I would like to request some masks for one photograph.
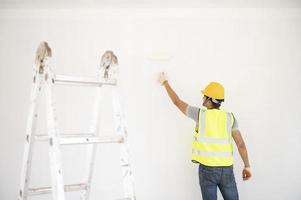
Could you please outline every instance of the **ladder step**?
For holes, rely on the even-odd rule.
[[[85,144],[104,143],[121,143],[125,140],[124,139],[122,135],[111,135],[95,136],[87,134],[73,135],[69,134],[71,135],[65,135],[59,136],[60,144],[63,145]],[[45,135],[36,135],[35,137],[36,141],[49,141],[49,136]]]
[[[82,137],[92,137],[95,135],[92,133],[71,133],[73,134],[67,133],[61,133],[59,137],[66,138]],[[45,134],[36,134],[35,137],[35,141],[49,141],[49,136]]]
[[[92,86],[112,85],[116,85],[117,81],[116,79],[100,79],[96,77],[81,77],[77,76],[59,75],[55,75],[54,83],[61,84],[77,85]]]
[[[108,135],[106,136],[102,136],[94,137],[96,136],[90,137],[78,137],[68,138],[60,137],[60,144],[63,145],[80,144],[85,144],[102,143],[119,143],[123,142],[123,137],[120,135]]]
[[[41,187],[39,188],[29,188],[28,191],[28,196],[41,195],[48,194],[52,193],[52,188],[50,187]],[[65,192],[69,192],[78,191],[87,190],[87,184],[81,183],[77,184],[73,184],[67,185],[64,186],[64,190]]]

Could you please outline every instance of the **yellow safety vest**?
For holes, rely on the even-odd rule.
[[[199,114],[199,118],[198,127],[196,127],[194,135],[194,139],[192,143],[192,162],[200,163],[204,165],[211,166],[229,166],[233,165],[233,156],[232,133],[232,128],[234,121],[233,114],[221,110],[215,109],[209,109],[207,110],[200,110]]]

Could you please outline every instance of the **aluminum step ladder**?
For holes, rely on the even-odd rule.
[[[79,77],[60,75],[55,75],[49,66],[51,55],[51,50],[46,42],[42,42],[39,47],[37,53],[37,61],[33,76],[33,82],[31,91],[30,106],[27,125],[25,141],[25,146],[21,176],[20,187],[18,196],[18,200],[26,200],[31,196],[51,194],[54,200],[65,200],[65,192],[80,191],[80,200],[89,200],[94,164],[96,153],[97,144],[108,143],[116,143],[121,145],[121,155],[120,164],[123,176],[124,197],[120,199],[135,200],[132,172],[129,159],[129,154],[127,140],[127,133],[124,114],[123,114],[118,93],[117,80],[98,77]],[[55,84],[62,84],[97,87],[93,112],[93,119],[91,125],[90,132],[81,134],[62,134],[59,132],[58,121],[56,115],[56,107],[53,95],[53,88]],[[86,171],[84,175],[84,183],[77,183],[68,185],[64,185],[63,176],[61,154],[61,145],[77,145],[80,144],[88,144],[87,155]],[[48,143],[51,175],[51,186],[47,187],[33,188],[29,188],[33,150],[34,142],[45,141]],[[102,95],[103,87],[111,87],[114,111],[115,129],[116,134],[104,135],[99,135],[100,102]],[[43,90],[46,104],[47,134],[41,135],[36,133],[36,127],[38,116],[38,101],[41,96]]]

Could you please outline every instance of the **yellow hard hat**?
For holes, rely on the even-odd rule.
[[[212,98],[221,100],[224,99],[224,88],[220,83],[214,82],[212,82],[208,85],[207,85],[205,89],[201,91],[204,95]]]

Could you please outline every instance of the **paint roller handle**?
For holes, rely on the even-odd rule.
[[[161,85],[165,85],[163,84],[167,83],[167,81],[168,81],[164,72],[160,72],[159,75],[159,76],[158,80]]]

